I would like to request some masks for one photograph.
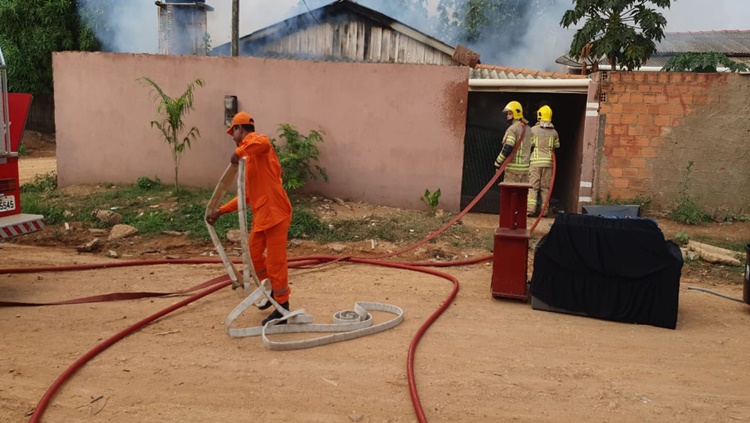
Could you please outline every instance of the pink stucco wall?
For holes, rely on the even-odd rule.
[[[53,54],[58,179],[60,186],[103,183],[134,183],[139,176],[158,177],[165,183],[174,183],[172,159],[169,148],[149,122],[159,118],[149,89],[136,80],[143,75],[152,78],[171,96],[179,96],[191,80],[202,78],[206,86],[195,91],[195,110],[186,119],[186,125],[200,128],[202,136],[182,157],[179,180],[182,186],[213,187],[228,163],[234,145],[223,127],[223,104],[225,95],[238,95],[239,109],[254,115],[257,131],[275,137],[279,123],[290,123],[304,133],[316,128],[325,131],[320,164],[327,169],[330,183],[313,182],[308,188],[328,196],[392,206],[420,209],[425,207],[419,199],[426,189],[441,189],[440,205],[448,210],[458,211],[460,199],[468,80],[467,68],[450,66],[338,63],[243,58],[65,52]]]

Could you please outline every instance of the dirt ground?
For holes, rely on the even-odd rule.
[[[742,271],[709,265],[686,265],[682,273],[677,330],[612,322],[571,315],[533,310],[526,302],[491,298],[490,287],[492,265],[484,263],[438,269],[459,279],[459,292],[447,309],[424,334],[415,351],[414,369],[417,393],[427,419],[436,422],[627,422],[640,421],[723,422],[750,421],[750,372],[746,371],[750,342],[750,306],[687,287],[700,287],[742,298]],[[352,309],[357,300],[392,304],[405,310],[402,324],[379,334],[308,349],[279,352],[267,349],[260,338],[229,338],[223,321],[244,296],[226,287],[163,317],[106,349],[71,376],[52,399],[43,421],[172,422],[238,421],[289,422],[417,422],[407,378],[407,353],[419,330],[448,298],[454,283],[433,275],[377,266],[346,263],[310,269],[291,269],[292,309],[303,308],[318,323],[330,323],[336,310]],[[26,422],[49,387],[69,366],[97,345],[140,320],[181,301],[183,296],[61,306],[0,308],[0,421]],[[116,292],[152,291],[171,292],[193,286],[226,273],[220,264],[173,264],[77,271],[0,273],[0,301],[46,302]],[[176,254],[183,258],[206,258],[207,245],[192,245],[181,237],[147,241],[134,237],[118,246],[124,253],[120,260],[76,252],[74,248],[29,242],[0,244],[0,269],[157,259]],[[686,227],[667,221],[658,221],[668,238],[679,231],[750,243],[750,223]],[[441,254],[458,260],[488,254],[478,250],[458,250],[441,240],[401,257],[406,261],[434,259]],[[306,242],[290,244],[290,256],[333,255],[332,246]],[[495,216],[469,214],[462,221],[472,231],[493,231],[498,222]],[[394,213],[399,211],[360,203],[337,205],[340,214]],[[239,320],[239,326],[256,326],[268,313],[251,308]],[[349,244],[344,254],[373,255],[369,243]],[[277,340],[303,339],[310,335],[272,335]],[[387,320],[391,315],[376,313],[375,324]],[[550,220],[542,222],[536,240],[549,226]]]

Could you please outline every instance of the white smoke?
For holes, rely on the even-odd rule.
[[[96,13],[87,15],[94,19],[93,26],[98,39],[102,45],[102,50],[110,52],[145,53],[158,53],[158,12],[153,0],[108,1],[96,0],[85,0],[78,3],[79,15],[83,8],[90,4]]]
[[[564,11],[573,7],[573,0],[549,0],[549,6],[541,13],[529,17],[527,33],[508,41],[508,45],[478,45],[470,46],[482,54],[482,63],[538,70],[556,70],[555,59],[568,52],[575,29],[563,29],[559,24]],[[153,0],[110,1],[111,6],[100,17],[99,27],[107,29],[100,38],[107,51],[139,53],[156,53],[158,49],[158,9]],[[706,31],[716,30],[750,29],[750,2],[737,0],[673,0],[671,9],[657,9],[668,21],[666,32]],[[243,36],[307,11],[299,0],[240,0],[239,37]],[[388,0],[358,0],[360,4],[381,12],[403,23],[437,38],[434,33],[438,0],[427,0],[426,4],[430,19],[426,20],[409,10],[389,7]],[[208,12],[207,23],[211,47],[231,42],[231,18],[232,0],[206,0],[207,5],[214,7],[214,11]],[[308,8],[313,9],[329,4],[334,0],[307,0]],[[86,0],[90,2],[98,2],[102,0]]]

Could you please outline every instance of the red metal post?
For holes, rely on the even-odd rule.
[[[527,285],[528,244],[531,232],[526,228],[526,211],[528,190],[532,188],[530,184],[509,183],[500,183],[500,211],[499,226],[494,235],[493,269],[491,289],[493,297],[519,299],[524,301],[528,300]]]

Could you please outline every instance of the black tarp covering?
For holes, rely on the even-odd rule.
[[[672,329],[676,327],[679,293],[679,283],[683,261],[679,247],[671,241],[667,241],[655,221],[648,219],[626,219],[574,214],[565,214],[557,217],[549,233],[542,238],[536,247],[530,291],[532,295],[550,306],[568,311],[608,320],[646,324]]]

